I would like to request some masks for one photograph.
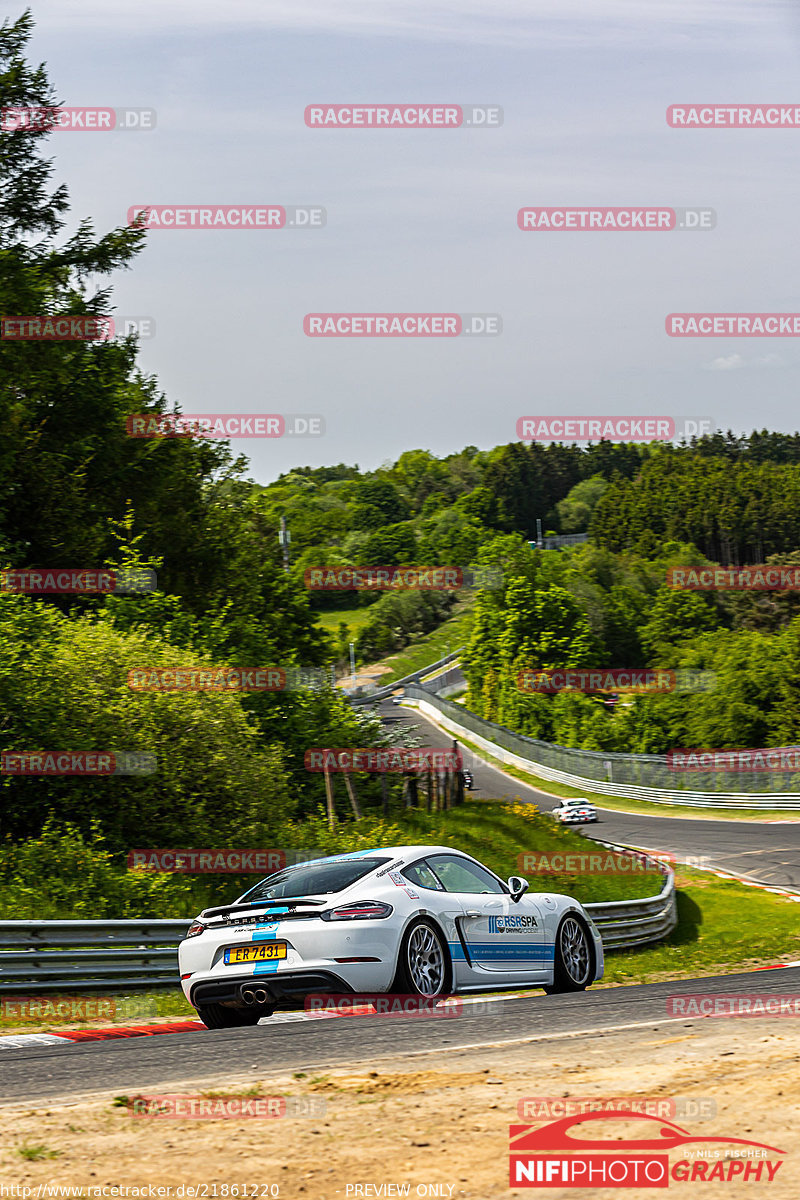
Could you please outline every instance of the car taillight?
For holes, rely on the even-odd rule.
[[[206,927],[202,922],[195,921],[189,928],[184,938],[191,938],[199,935],[205,931]]]
[[[319,914],[322,919],[328,921],[371,919],[384,919],[390,916],[393,911],[393,907],[387,903],[370,901],[364,901],[343,905],[331,910],[324,911]]]

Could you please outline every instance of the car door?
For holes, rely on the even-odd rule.
[[[426,861],[446,891],[459,901],[462,911],[458,924],[467,963],[475,980],[490,974],[494,982],[521,981],[549,977],[552,967],[552,946],[547,945],[544,914],[534,900],[525,895],[515,903],[506,890],[492,874],[472,859],[443,853],[428,856]]]

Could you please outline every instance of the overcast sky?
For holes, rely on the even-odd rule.
[[[157,129],[146,133],[54,132],[49,141],[58,179],[69,184],[74,219],[90,217],[99,232],[124,223],[131,204],[312,204],[327,210],[325,229],[152,231],[132,271],[114,276],[117,313],[152,316],[157,336],[141,344],[140,364],[186,412],[321,413],[328,433],[315,440],[236,440],[261,483],[296,465],[355,462],[368,469],[420,445],[442,455],[472,443],[484,448],[515,439],[516,419],[524,415],[701,415],[733,429],[797,429],[798,343],[791,338],[669,338],[663,324],[669,312],[800,312],[797,223],[800,128],[679,130],[666,125],[666,107],[680,102],[800,103],[800,26],[790,4],[767,0],[294,0],[34,0],[33,58],[44,61],[64,105],[143,105],[157,110]],[[495,338],[308,338],[302,330],[305,313],[346,311],[500,313],[504,332]],[[515,219],[520,206],[711,206],[717,228],[699,232],[520,232]],[[310,129],[304,125],[305,106],[317,102],[486,104],[503,107],[503,125],[493,129]]]

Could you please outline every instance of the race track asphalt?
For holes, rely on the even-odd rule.
[[[410,1069],[434,1069],[441,1065],[441,1051],[485,1046],[489,1063],[491,1046],[519,1044],[530,1061],[535,1059],[537,1046],[583,1035],[597,1037],[614,1030],[647,1026],[695,1026],[710,1018],[669,1015],[668,997],[696,993],[715,995],[797,993],[800,989],[800,967],[597,990],[550,997],[539,991],[473,1008],[465,1006],[463,1016],[435,1019],[384,1017],[333,1018],[294,1024],[265,1021],[247,1029],[188,1032],[115,1041],[4,1049],[0,1041],[0,1104],[60,1098],[109,1090],[129,1096],[139,1089],[174,1090],[225,1076],[250,1076],[254,1080],[285,1071],[318,1072],[348,1063],[357,1069],[371,1067],[382,1059],[402,1056]]]
[[[579,832],[591,838],[653,850],[672,852],[682,858],[695,857],[707,860],[703,865],[733,872],[756,882],[800,891],[800,820],[784,824],[765,821],[745,821],[699,818],[689,811],[686,818],[681,817],[626,813],[611,809],[600,809],[599,823],[581,827]],[[505,774],[496,768],[478,760],[473,754],[474,797],[518,798],[536,804],[544,811],[550,811],[558,804],[558,800]],[[378,708],[384,722],[400,725],[427,746],[445,748],[452,746],[453,738],[415,710],[385,701]]]

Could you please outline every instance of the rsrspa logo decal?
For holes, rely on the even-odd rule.
[[[507,916],[489,917],[489,933],[504,933],[529,930],[538,928],[536,917],[532,915],[509,915]]]
[[[697,1137],[673,1123],[657,1117],[617,1110],[566,1117],[537,1128],[530,1125],[510,1125],[510,1187],[588,1188],[639,1187],[667,1188],[673,1181],[695,1183],[737,1180],[764,1185],[773,1181],[783,1162],[784,1151],[755,1141],[733,1137]],[[604,1138],[597,1137],[590,1122],[615,1120],[648,1122],[640,1137],[616,1139],[608,1132]]]

